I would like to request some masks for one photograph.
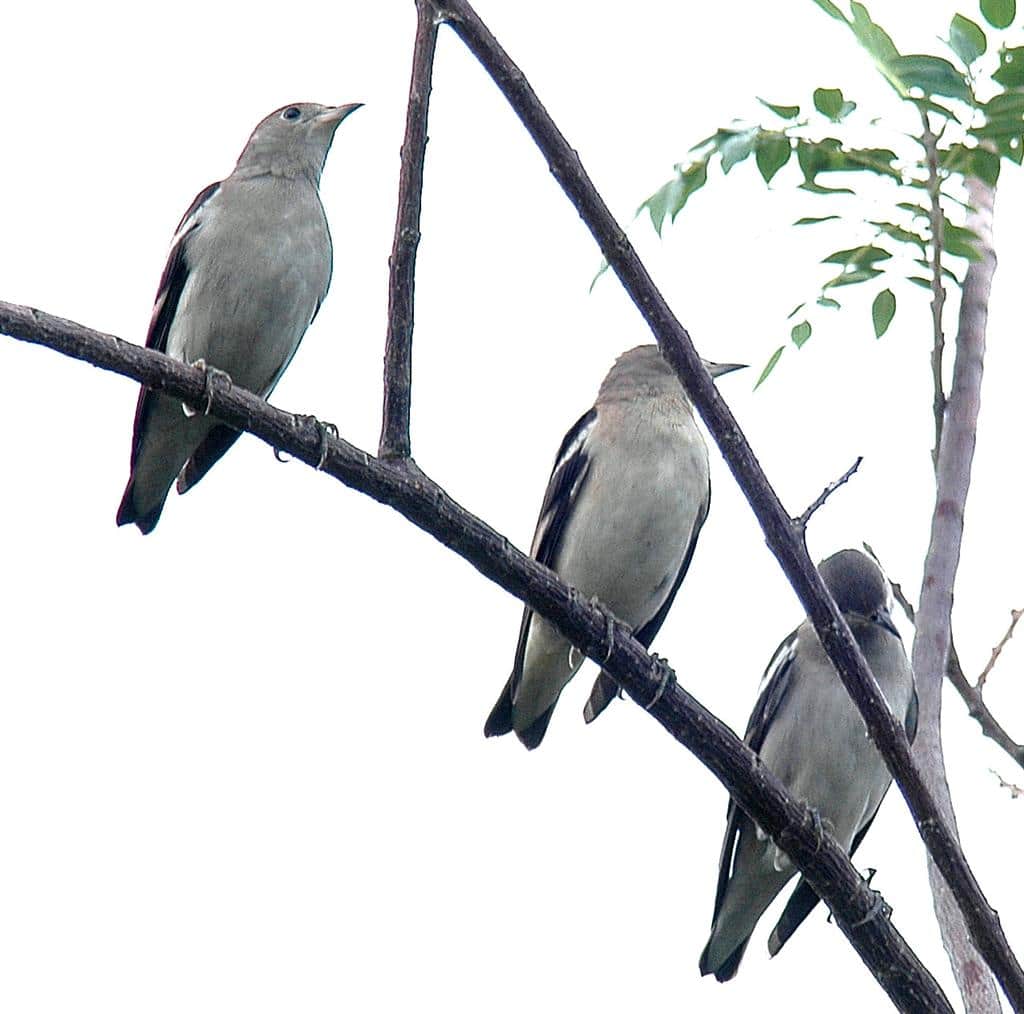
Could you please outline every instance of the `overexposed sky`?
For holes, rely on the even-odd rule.
[[[699,979],[696,963],[709,927],[727,795],[717,781],[637,707],[621,701],[591,728],[580,717],[593,674],[589,665],[566,691],[543,746],[529,755],[512,738],[485,742],[481,726],[511,667],[521,607],[403,519],[299,464],[277,464],[266,445],[244,437],[194,492],[171,499],[152,537],[113,525],[127,470],[136,387],[53,353],[0,338],[0,420],[5,432],[0,623],[0,1010],[15,1012],[170,1012],[612,1011],[883,1010],[887,1000],[838,930],[817,911],[776,960],[767,960],[768,913],[733,983]],[[333,290],[272,401],[331,421],[358,446],[376,448],[389,250],[415,18],[412,1],[222,7],[186,1],[157,11],[98,0],[93,5],[19,4],[5,12],[0,101],[7,125],[1,165],[0,295],[142,343],[171,232],[197,190],[228,172],[256,121],[287,101],[366,102],[339,130],[321,188],[336,247]],[[418,463],[467,507],[526,548],[555,451],[618,353],[651,337],[611,275],[588,292],[600,254],[503,99],[455,36],[442,29],[436,63],[417,289],[413,445]],[[736,115],[759,115],[755,97],[806,104],[814,86],[838,86],[894,131],[914,127],[851,38],[807,0],[715,5],[481,0],[476,8],[524,71],[623,223],[693,144]],[[915,599],[931,506],[927,296],[903,285],[892,330],[876,343],[864,292],[754,394],[750,374],[720,384],[785,503],[796,514],[862,453],[862,470],[813,520],[808,543],[816,558],[866,539]],[[785,315],[826,277],[816,261],[850,234],[793,234],[794,217],[827,212],[783,174],[772,196],[746,163],[699,195],[661,242],[644,222],[630,229],[654,276],[706,358],[760,364],[789,334]],[[802,615],[717,452],[712,450],[713,505],[688,577],[655,646],[697,698],[742,731],[772,650]],[[1016,473],[1022,420],[1018,284],[1024,265],[1021,173],[1005,171],[997,207],[998,274],[992,300],[983,414],[955,616],[959,654],[976,675],[1024,594]],[[1024,812],[988,771],[1024,778],[980,733],[952,694],[945,703],[948,762],[967,855],[1018,951],[1024,949],[1024,907],[1015,864]],[[891,795],[859,853],[913,947],[953,992],[930,906],[921,845],[898,793]],[[935,48],[955,7],[944,2],[878,0],[870,9],[907,53]],[[1023,649],[1013,643],[991,680],[987,699],[1020,739]]]

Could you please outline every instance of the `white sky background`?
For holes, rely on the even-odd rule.
[[[709,926],[726,802],[721,784],[634,705],[621,701],[593,728],[581,722],[592,666],[569,686],[541,750],[482,738],[482,723],[510,671],[520,605],[397,515],[245,437],[196,491],[170,501],[154,536],[113,525],[127,471],[135,386],[47,351],[0,339],[0,419],[5,437],[0,737],[0,1009],[11,1012],[334,1011],[701,1011],[886,1009],[886,998],[837,929],[818,911],[776,960],[767,961],[765,916],[734,983],[699,979],[696,963]],[[141,342],[172,231],[196,190],[227,173],[256,121],[289,100],[368,103],[340,128],[321,187],[336,246],[333,290],[273,402],[332,421],[357,445],[376,448],[389,253],[414,23],[413,2],[223,8],[184,1],[151,17],[128,5],[14,5],[5,15],[0,101],[7,126],[1,190],[0,295]],[[437,55],[417,289],[413,439],[416,460],[463,504],[526,547],[557,445],[618,353],[651,337],[611,275],[587,294],[600,254],[502,98],[455,36],[443,30]],[[754,97],[806,103],[814,86],[839,86],[862,107],[913,128],[852,38],[806,0],[714,5],[480,0],[478,10],[525,72],[623,223],[693,143],[736,115],[757,115]],[[865,291],[754,395],[752,370],[721,384],[784,501],[796,514],[861,453],[863,469],[813,520],[809,543],[816,558],[867,539],[915,599],[931,506],[927,296],[904,285],[890,335],[874,341]],[[826,276],[815,262],[849,235],[791,231],[795,216],[827,212],[819,198],[791,196],[792,166],[768,197],[751,161],[698,195],[663,243],[641,222],[630,233],[704,356],[759,365],[789,335],[785,314]],[[714,503],[689,575],[655,648],[674,663],[684,687],[742,731],[765,663],[802,614],[716,451],[712,451]],[[1019,447],[1020,172],[1005,171],[997,210],[998,275],[992,301],[983,416],[957,600],[956,637],[967,670],[976,675],[1024,594],[1016,469]],[[1017,949],[1024,948],[1024,906],[1017,867],[1024,800],[1013,802],[988,769],[1022,779],[948,695],[947,756],[967,854]],[[857,858],[895,909],[895,923],[952,992],[931,910],[921,845],[898,793],[891,794]],[[942,2],[878,2],[870,8],[906,52],[932,49],[954,8]],[[1007,649],[987,699],[1021,738],[1021,643]]]

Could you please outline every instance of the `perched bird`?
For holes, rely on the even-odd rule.
[[[710,496],[708,454],[685,390],[655,345],[644,345],[621,354],[602,383],[594,407],[581,417],[562,442],[546,491],[530,553],[587,597],[597,597],[648,646],[662,625],[688,567],[702,525],[708,512]],[[583,657],[549,622],[525,609],[512,673],[485,725],[485,736],[497,736],[513,731],[528,749],[540,745],[561,691],[583,663]],[[602,672],[584,714],[590,722],[618,692],[613,679]],[[704,363],[713,377],[741,367]]]
[[[892,780],[881,756],[867,735],[866,729],[808,619],[781,644],[767,670],[762,689],[747,727],[745,741],[794,795],[813,808],[847,853],[854,854],[873,820]],[[752,932],[761,915],[796,871],[788,857],[730,800],[710,937],[700,959],[700,971],[724,982],[735,975]],[[850,627],[894,716],[902,718],[910,741],[916,734],[918,705],[912,669],[889,613],[887,582],[876,563],[861,552],[847,548],[820,563],[819,572]],[[812,887],[801,877],[771,935],[768,950],[774,956],[820,900]]]
[[[266,117],[253,131],[230,176],[201,190],[179,224],[159,287],[145,345],[188,363],[200,363],[228,374],[234,383],[265,397],[274,389],[327,294],[332,268],[331,238],[319,194],[320,176],[337,127],[360,103],[334,107],[303,103],[283,107]],[[135,523],[144,534],[155,528],[172,484],[177,477],[179,494],[194,486],[238,438],[239,432],[205,415],[186,412],[180,400],[143,388],[137,403],[131,453],[131,472],[116,519],[119,525]]]

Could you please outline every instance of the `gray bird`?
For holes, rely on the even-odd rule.
[[[318,189],[321,173],[337,127],[360,103],[334,107],[303,103],[283,107],[266,117],[253,131],[230,176],[201,190],[179,224],[159,287],[145,345],[188,363],[201,362],[229,375],[233,382],[266,398],[278,382],[327,294],[332,268],[332,244]],[[131,472],[117,516],[118,525],[135,523],[144,534],[155,528],[173,482],[182,494],[196,484],[236,440],[240,433],[206,415],[186,413],[180,401],[144,388],[137,402],[131,454]]]
[[[676,375],[655,346],[645,344],[621,355],[602,383],[594,407],[578,420],[562,442],[546,491],[531,550],[532,555],[587,597],[597,597],[648,647],[664,621],[688,567],[710,500],[708,455],[689,400]],[[529,750],[541,743],[559,695],[583,662],[583,657],[549,622],[525,609],[512,673],[485,725],[485,736],[497,736],[513,731]],[[618,685],[603,671],[598,677],[584,713],[589,722],[615,697]],[[741,367],[705,362],[714,378]]]
[[[866,727],[824,651],[810,621],[805,621],[782,643],[770,663],[744,739],[792,793],[813,809],[846,851],[853,856],[867,832],[892,781],[881,755],[867,736]],[[752,932],[762,914],[796,871],[788,857],[730,800],[710,937],[700,959],[700,971],[724,982],[735,975]],[[913,741],[917,725],[918,703],[912,670],[888,609],[888,585],[878,566],[864,554],[848,548],[833,555],[818,565],[820,574],[851,629],[893,714],[903,719],[908,739]],[[774,957],[820,899],[802,876],[769,939],[769,952]]]

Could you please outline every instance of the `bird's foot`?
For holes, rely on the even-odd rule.
[[[652,658],[661,669],[662,674],[658,687],[649,703],[645,706],[645,710],[650,711],[654,708],[661,699],[666,691],[676,682],[676,676],[673,669],[665,660],[652,653]]]
[[[211,410],[215,381],[224,381],[225,390],[230,390],[233,382],[229,374],[208,364],[204,359],[200,358],[190,364],[192,367],[202,369],[204,373],[204,390],[206,402],[201,414],[209,415]],[[190,418],[201,413],[197,410],[183,403],[182,407],[185,415]]]
[[[339,438],[339,430],[337,426],[330,422],[319,421],[318,425],[320,436],[320,453],[317,464],[317,469],[322,470],[326,462],[329,452],[328,435],[335,438]]]
[[[873,899],[871,907],[863,917],[852,924],[851,928],[858,928],[879,917],[886,919],[892,914],[892,908],[885,900],[880,892],[872,890]]]

